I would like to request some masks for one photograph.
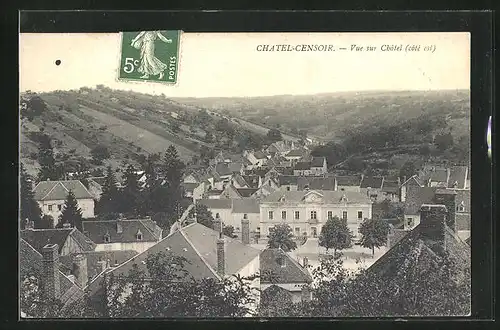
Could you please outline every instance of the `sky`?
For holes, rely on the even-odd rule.
[[[470,89],[470,33],[183,33],[181,37],[179,71],[177,85],[154,83],[117,81],[117,71],[119,66],[121,37],[119,33],[43,34],[44,33],[20,34],[20,91],[44,92],[75,89],[102,84],[111,88],[154,94],[164,94],[168,97],[242,97],[293,94],[312,94],[372,90],[417,90]],[[329,44],[340,47],[347,47],[347,51],[323,52],[259,52],[256,47],[262,44]],[[381,51],[381,45],[420,45],[420,52],[393,52]],[[377,47],[376,51],[350,51],[352,45]],[[422,51],[427,46],[435,46],[434,52]],[[54,63],[60,59],[60,66]]]

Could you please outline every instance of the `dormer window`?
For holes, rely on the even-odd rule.
[[[453,184],[453,188],[457,188],[458,186],[458,181],[455,181]]]
[[[216,213],[216,217],[215,215],[216,219],[218,219],[220,218],[220,214],[218,213]]]
[[[457,210],[459,212],[465,212],[465,208],[464,201],[460,201],[462,202],[458,205]]]
[[[136,234],[136,238],[137,240],[141,240],[143,239],[143,235],[141,231],[139,229],[138,232]]]
[[[285,196],[283,196],[280,198],[280,202],[285,202]]]
[[[283,268],[286,267],[286,261],[284,257],[278,257],[277,260],[278,265]]]
[[[343,194],[341,198],[341,202],[347,202],[347,198],[345,194]]]
[[[106,243],[110,243],[110,236],[107,232],[107,234],[105,234],[104,239],[105,244]]]

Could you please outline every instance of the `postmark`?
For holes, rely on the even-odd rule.
[[[118,80],[125,80],[142,81],[174,84],[177,82],[178,72],[180,37],[181,31],[175,30],[158,30],[154,31],[122,32],[121,37],[120,65],[118,76]]]

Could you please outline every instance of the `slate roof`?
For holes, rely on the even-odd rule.
[[[348,204],[358,203],[367,204],[372,204],[372,201],[364,194],[358,192],[342,191],[311,190],[309,191],[277,191],[271,194],[261,201],[264,203],[278,203],[282,197],[285,197],[285,202],[299,203],[303,202],[306,195],[313,194],[319,194],[323,196],[322,199],[324,204],[344,204],[341,200],[342,197],[345,196]]]
[[[38,201],[57,200],[65,200],[70,190],[74,193],[76,199],[93,199],[92,195],[82,183],[78,180],[69,180],[67,181],[42,181],[38,183],[34,189],[34,199]]]
[[[298,180],[298,190],[305,190],[306,187],[311,190],[335,190],[335,180],[337,180],[333,177],[299,177]]]
[[[360,188],[378,188],[376,189],[382,188],[382,186],[384,179],[383,177],[368,177],[364,176],[361,182]]]
[[[281,249],[267,248],[260,253],[260,273],[264,275],[261,279],[261,284],[274,284],[297,283],[311,283],[312,279],[311,275],[289,255],[282,250]],[[280,259],[284,261],[284,267],[281,266]]]
[[[234,213],[260,213],[260,206],[259,201],[253,198],[244,198],[242,199],[235,199],[233,200],[232,211]]]
[[[232,174],[232,172],[229,168],[227,164],[223,163],[218,163],[215,167],[215,172],[221,176],[227,176]]]
[[[457,184],[456,188],[459,189],[465,189],[466,187],[468,172],[468,167],[466,166],[453,166],[450,170],[450,176],[448,181],[448,185],[449,189],[454,187],[454,183],[456,182]]]
[[[398,181],[396,181],[384,179],[383,184],[382,190],[383,192],[392,193],[397,193],[399,190],[399,185]]]
[[[228,164],[229,171],[231,171],[231,173],[239,173],[241,170],[243,166],[243,164],[238,162],[233,162]]]
[[[278,177],[278,182],[280,186],[285,185],[298,185],[298,179],[301,177],[297,176],[284,175]]]
[[[235,174],[237,175],[233,175],[232,180],[233,180],[241,186],[246,186],[247,184],[247,183],[244,179],[240,174]]]
[[[258,188],[259,182],[259,176],[255,175],[243,175],[242,177],[245,181],[248,186],[252,188]]]
[[[118,220],[82,221],[82,224],[85,235],[89,237],[93,241],[98,244],[122,242],[120,243],[133,242],[153,242],[158,241],[161,237],[161,229],[150,219],[126,219]],[[117,222],[120,221],[122,228],[122,233],[117,233]],[[142,240],[137,240],[136,236],[139,231],[142,233]],[[108,234],[110,238],[109,242],[105,242],[104,237]]]
[[[84,255],[87,259],[87,271],[89,279],[90,280],[94,278],[102,272],[102,268],[98,261],[104,261],[109,260],[109,266],[113,267],[116,265],[122,264],[138,254],[138,252],[134,250],[116,250],[114,251],[90,251],[82,253],[75,253],[77,254]],[[75,254],[69,254],[71,255],[61,256],[60,259],[61,265],[61,269],[67,271],[71,271],[72,267],[72,259]]]
[[[294,170],[309,170],[311,166],[311,163],[309,162],[299,162],[295,165]]]
[[[239,196],[246,198],[244,197],[249,197],[253,195],[258,189],[259,188],[236,188],[236,191],[241,195]]]
[[[312,157],[311,163],[311,167],[323,167],[325,159],[325,157]]]
[[[103,186],[105,182],[106,177],[91,177],[87,180],[91,180],[98,184],[98,185]]]
[[[359,187],[361,183],[361,177],[359,176],[336,176],[336,178],[338,186],[354,186]]]
[[[47,244],[58,244],[59,254],[61,254],[63,246],[64,246],[70,234],[83,251],[91,251],[95,249],[95,243],[86,237],[76,228],[59,228],[57,229],[28,229],[20,231],[20,237],[28,243],[32,247],[40,253],[42,253],[42,248]]]
[[[220,279],[216,272],[217,268],[217,261],[216,242],[219,236],[219,233],[198,223],[193,223],[176,231],[156,244],[110,272],[116,275],[123,275],[128,273],[134,264],[147,273],[147,269],[144,263],[148,256],[161,252],[168,254],[171,253],[176,256],[182,256],[189,261],[184,265],[184,269],[195,279],[212,278]],[[243,244],[237,240],[225,236],[225,251],[225,270],[228,275],[237,273],[241,270],[258,256],[260,251],[249,246]]]
[[[232,200],[230,199],[201,199],[197,201],[197,204],[203,205],[207,206],[208,209],[231,209],[232,207]]]
[[[21,238],[19,245],[19,275],[21,280],[29,276],[33,276],[40,280],[41,278],[43,257],[38,251],[27,242]],[[60,271],[59,270],[60,292],[61,296],[59,298],[65,307],[74,302],[82,298],[84,294],[82,290]]]

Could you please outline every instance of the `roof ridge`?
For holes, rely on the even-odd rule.
[[[209,265],[205,259],[197,249],[191,241],[183,231],[181,227],[178,231],[179,231],[182,236],[186,241],[193,249],[198,256],[199,256],[202,261],[208,268],[216,277],[217,279],[221,280],[221,278],[217,272]]]
[[[286,255],[288,259],[290,259],[294,265],[298,267],[304,274],[305,275],[312,280],[312,276],[308,273],[306,269],[300,265],[301,264],[290,255],[284,251],[282,249],[282,254]]]
[[[57,182],[41,199],[42,200],[46,198],[55,188],[60,182]],[[49,182],[53,182],[55,181],[51,181]],[[41,183],[40,181],[39,185]]]

